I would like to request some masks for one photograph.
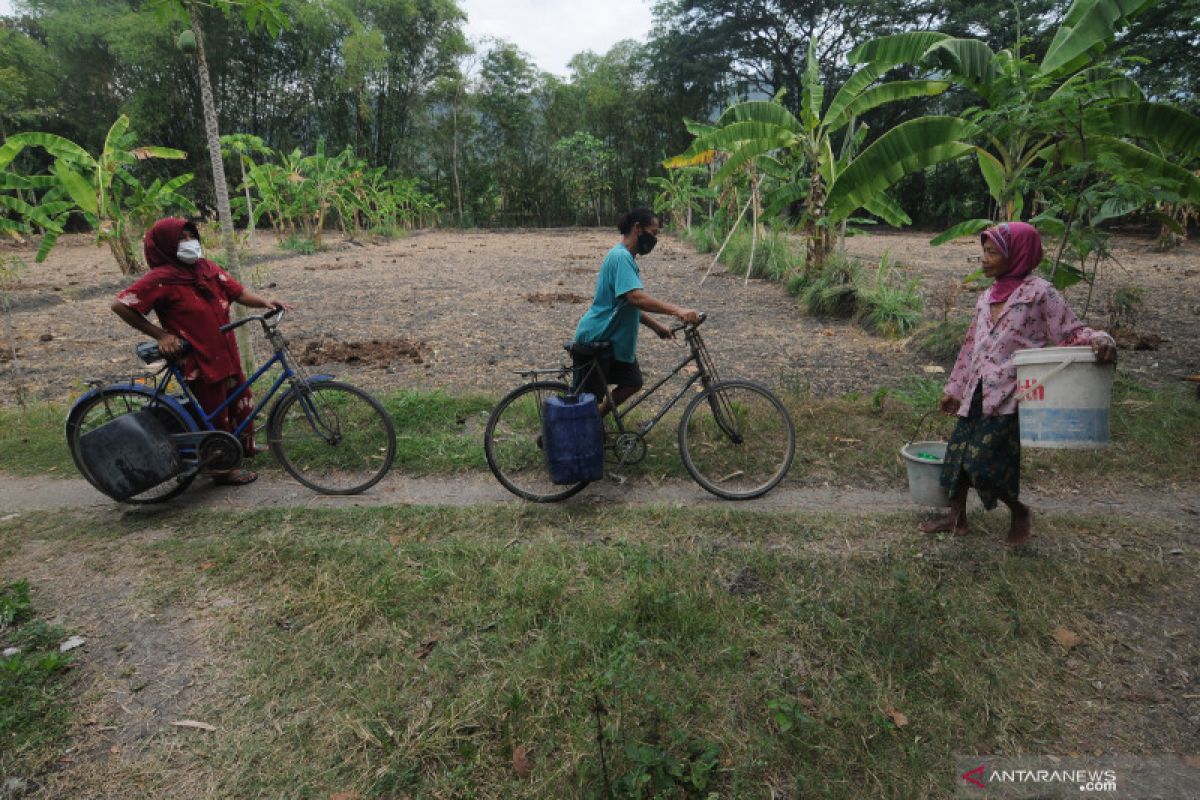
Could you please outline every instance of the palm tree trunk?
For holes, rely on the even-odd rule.
[[[214,183],[214,189],[229,273],[235,280],[242,282],[241,270],[236,247],[226,179],[221,153],[218,120],[210,79],[199,16],[195,3],[190,0],[184,0],[197,47],[198,71],[207,141]],[[249,376],[253,371],[255,361],[248,326],[243,326],[237,330],[237,339],[244,369]],[[235,317],[242,317],[239,305],[235,310]]]

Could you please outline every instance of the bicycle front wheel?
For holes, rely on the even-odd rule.
[[[393,463],[396,451],[396,437],[391,419],[380,403],[356,387],[333,380],[309,384],[298,384],[282,399],[272,414],[268,435],[271,452],[289,474],[304,486],[323,494],[348,495],[361,493],[381,480]]]
[[[186,433],[190,430],[184,419],[175,411],[149,394],[121,387],[106,387],[79,402],[71,411],[66,422],[67,445],[77,468],[84,478],[102,493],[106,490],[93,477],[87,468],[80,452],[80,440],[83,435],[123,415],[149,410],[163,424],[168,434]],[[164,502],[186,490],[195,477],[194,473],[171,478],[139,494],[120,501],[134,504],[150,504]]]
[[[557,485],[551,481],[542,446],[542,425],[544,404],[550,396],[567,393],[568,387],[562,382],[542,381],[527,384],[516,389],[501,400],[492,412],[485,427],[484,442],[487,464],[497,479],[506,489],[523,498],[536,502],[551,502],[564,499],[578,493],[588,482],[584,481],[571,485]]]
[[[679,446],[684,466],[692,477],[706,490],[720,497],[733,500],[750,499],[763,495],[777,485],[787,473],[795,453],[795,431],[787,411],[780,400],[766,388],[752,382],[735,380],[717,383],[692,400],[683,414],[678,431]]]

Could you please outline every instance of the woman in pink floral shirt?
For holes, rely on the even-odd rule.
[[[950,531],[964,535],[968,530],[966,510],[967,490],[973,486],[989,511],[1000,501],[1010,508],[1011,522],[1006,543],[1011,546],[1023,544],[1032,535],[1031,510],[1019,501],[1020,438],[1017,417],[1017,382],[1012,356],[1016,350],[1055,346],[1091,345],[1100,363],[1116,361],[1116,344],[1108,334],[1085,327],[1050,283],[1032,273],[1042,259],[1042,242],[1035,227],[1018,221],[993,226],[981,235],[983,272],[995,282],[978,300],[975,314],[939,404],[941,412],[960,417],[948,446],[940,483],[950,492],[951,504],[948,516],[921,524],[922,532]]]

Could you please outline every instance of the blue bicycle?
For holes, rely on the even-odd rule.
[[[307,375],[289,354],[286,340],[277,328],[285,313],[280,308],[262,315],[249,316],[221,327],[222,332],[258,321],[275,353],[217,409],[205,412],[188,389],[177,361],[164,360],[155,342],[138,344],[136,354],[148,365],[163,362],[151,381],[104,384],[98,382],[73,404],[66,421],[67,443],[78,470],[95,488],[121,502],[160,503],[183,492],[198,475],[236,469],[245,457],[239,436],[270,405],[266,428],[270,451],[288,473],[306,487],[325,494],[355,495],[376,484],[393,464],[397,440],[391,418],[379,402],[358,387],[333,380],[333,375]],[[211,421],[272,369],[279,369],[274,383],[233,433],[215,429]]]

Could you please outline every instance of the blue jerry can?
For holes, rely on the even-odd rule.
[[[602,424],[595,396],[589,392],[576,395],[552,396],[545,403],[543,421],[543,447],[549,473],[553,484],[569,485],[584,481],[600,480],[604,474],[604,441]]]

